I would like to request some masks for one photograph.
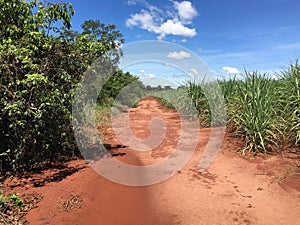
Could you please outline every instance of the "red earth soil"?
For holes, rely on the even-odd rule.
[[[43,195],[43,199],[35,209],[31,210],[27,216],[27,220],[33,225],[44,225],[48,224],[61,225],[197,225],[230,224],[293,225],[300,224],[300,186],[299,155],[286,151],[282,154],[255,157],[243,157],[235,151],[242,145],[239,141],[226,134],[221,148],[215,160],[205,172],[199,172],[198,167],[205,151],[211,129],[199,129],[199,142],[191,159],[180,171],[176,171],[175,175],[163,182],[153,185],[136,187],[123,185],[112,182],[101,176],[82,160],[73,161],[59,167],[50,169],[23,179],[6,179],[5,184],[6,192],[32,193],[34,192]],[[115,159],[133,165],[148,165],[156,163],[172,154],[177,144],[181,127],[179,117],[176,112],[163,108],[154,98],[147,98],[140,102],[138,108],[130,109],[130,126],[133,133],[140,138],[146,138],[150,136],[149,122],[154,116],[158,116],[164,120],[167,128],[166,135],[162,143],[152,151],[144,152],[134,151],[122,144],[116,137],[112,128],[107,130],[111,138],[106,142],[114,147],[113,153],[117,155]],[[77,201],[72,203],[71,198],[75,196]]]

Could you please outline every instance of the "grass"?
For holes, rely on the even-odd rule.
[[[64,210],[65,211],[67,212],[76,210],[81,208],[82,206],[82,204],[83,200],[77,195],[72,195],[67,201],[63,202],[62,206]]]
[[[178,92],[175,90],[172,89],[168,90],[156,90],[148,91],[147,95],[155,97],[159,102],[167,108],[170,109],[176,109],[177,104]]]
[[[278,115],[277,113],[278,121],[278,125],[280,130],[282,134],[282,142],[291,147],[300,146],[300,66],[297,60],[295,63],[290,65],[288,69],[280,74],[280,79],[277,86],[278,92],[278,99],[276,107],[278,108]]]
[[[267,153],[268,151],[267,146],[274,143],[274,134],[271,129],[275,119],[274,98],[274,85],[275,81],[267,77],[265,74],[261,75],[256,72],[252,73],[246,72],[244,80],[239,82],[235,82],[234,93],[230,95],[227,100],[227,107],[230,124],[237,135],[243,137],[246,142],[246,146],[242,150],[244,154],[247,151],[254,153],[262,152]]]
[[[245,72],[245,78],[239,80],[233,79],[220,82],[225,96],[229,121],[229,126],[236,135],[245,139],[245,146],[242,150],[243,154],[247,151],[256,154],[260,152],[267,153],[276,149],[280,151],[286,147],[299,147],[300,141],[300,67],[297,61],[290,65],[286,71],[282,71],[277,80],[269,78],[266,74],[260,74],[256,72],[251,73]]]
[[[225,123],[227,118],[227,126],[229,131],[237,137],[243,138],[245,145],[241,150],[244,155],[248,152],[255,154],[262,153],[268,153],[275,150],[279,151],[287,147],[292,148],[300,148],[300,66],[297,59],[296,62],[290,64],[288,69],[278,74],[279,79],[272,79],[266,74],[261,74],[257,72],[245,72],[244,77],[240,79],[233,78],[224,80],[220,80],[216,83],[203,80],[199,82],[193,81],[187,81],[182,89],[178,90],[169,90],[157,91],[154,95],[163,104],[169,108],[173,108],[190,116],[198,118],[202,127],[216,126],[220,126]],[[220,87],[222,94],[218,91]]]
[[[101,105],[97,104],[95,111],[95,115],[98,133],[99,133],[100,139],[102,143],[106,142],[108,138],[105,134],[107,128],[111,127],[111,107],[109,106]]]
[[[22,224],[25,220],[25,216],[29,210],[36,207],[38,202],[40,202],[42,198],[40,195],[34,194],[29,194],[25,195],[20,198],[17,193],[10,194],[6,195],[5,196],[0,188],[0,224],[7,225],[17,225]]]

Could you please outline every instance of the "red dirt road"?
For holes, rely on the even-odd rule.
[[[210,133],[210,129],[201,129],[197,148],[189,162],[171,178],[161,183],[149,186],[137,187],[126,186],[114,183],[102,177],[91,168],[86,166],[85,161],[75,161],[68,164],[69,170],[73,169],[75,173],[64,174],[64,179],[52,183],[50,178],[42,187],[32,187],[46,177],[51,178],[55,174],[61,174],[61,169],[52,170],[25,180],[28,184],[24,187],[15,187],[14,191],[41,193],[44,197],[36,209],[30,211],[27,218],[31,225],[44,225],[48,224],[63,225],[197,225],[255,224],[267,225],[272,224],[293,225],[300,224],[300,191],[299,156],[291,153],[285,156],[279,155],[260,157],[256,159],[251,158],[245,159],[234,151],[239,147],[235,140],[226,136],[220,152],[215,160],[205,173],[200,173],[197,169],[203,155]],[[180,125],[178,116],[174,111],[163,109],[155,99],[148,98],[139,103],[139,107],[130,111],[131,130],[137,137],[146,138],[150,135],[147,125],[153,116],[160,116],[166,124],[167,130],[164,142],[152,152],[142,152],[133,151],[128,148],[116,148],[113,152],[127,154],[115,158],[133,165],[148,165],[158,162],[172,153],[179,137]],[[81,208],[65,212],[63,205],[73,195],[78,196],[82,201]],[[112,129],[108,129],[112,138],[107,142],[113,146],[122,144],[116,139]],[[15,180],[6,183],[7,186],[13,186]],[[81,168],[77,172],[76,168]]]

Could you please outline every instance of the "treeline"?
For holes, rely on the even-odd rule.
[[[0,128],[0,159],[2,163],[2,171],[11,171],[18,172],[38,167],[48,162],[67,159],[74,156],[80,156],[74,137],[72,126],[72,102],[76,88],[84,73],[96,59],[110,52],[111,63],[116,66],[122,54],[119,47],[124,41],[122,34],[118,31],[114,25],[106,25],[97,20],[84,21],[81,32],[71,30],[71,19],[75,12],[70,3],[53,3],[35,0],[0,0]],[[106,100],[114,96],[118,89],[137,78],[130,74],[118,71],[105,86],[99,99]]]

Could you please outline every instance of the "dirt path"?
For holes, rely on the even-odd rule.
[[[77,170],[86,164],[82,161],[76,161],[69,164],[69,168],[73,168],[75,173],[69,174],[58,182],[47,182],[41,187],[33,187],[40,179],[31,177],[24,189],[16,186],[14,190],[43,193],[44,198],[39,204],[38,208],[31,210],[27,217],[31,224],[36,225],[54,224],[75,225],[180,225],[258,224],[265,225],[271,224],[278,225],[300,224],[300,189],[299,168],[293,164],[300,159],[291,159],[294,155],[288,157],[278,156],[269,156],[264,159],[244,159],[233,151],[237,146],[233,139],[226,137],[217,158],[205,173],[200,173],[197,169],[209,137],[210,129],[201,129],[197,148],[192,158],[181,171],[176,171],[176,175],[161,183],[149,186],[139,187],[133,187],[116,184],[104,178],[89,167]],[[123,145],[115,138],[113,130],[109,130],[112,136],[108,143],[116,147],[113,153],[124,153],[114,158],[133,165],[150,165],[158,162],[171,154],[176,146],[180,133],[179,117],[175,112],[162,108],[157,101],[149,98],[141,102],[138,108],[130,110],[131,129],[138,138],[147,138],[150,134],[147,128],[150,120],[153,116],[160,116],[166,123],[166,137],[159,147],[151,152],[141,152],[133,151],[128,147],[117,148]],[[66,212],[66,205],[72,196],[78,196],[80,208]],[[48,172],[39,176],[52,176],[57,171],[52,169],[52,175]],[[13,186],[14,181],[10,181],[9,185]]]

